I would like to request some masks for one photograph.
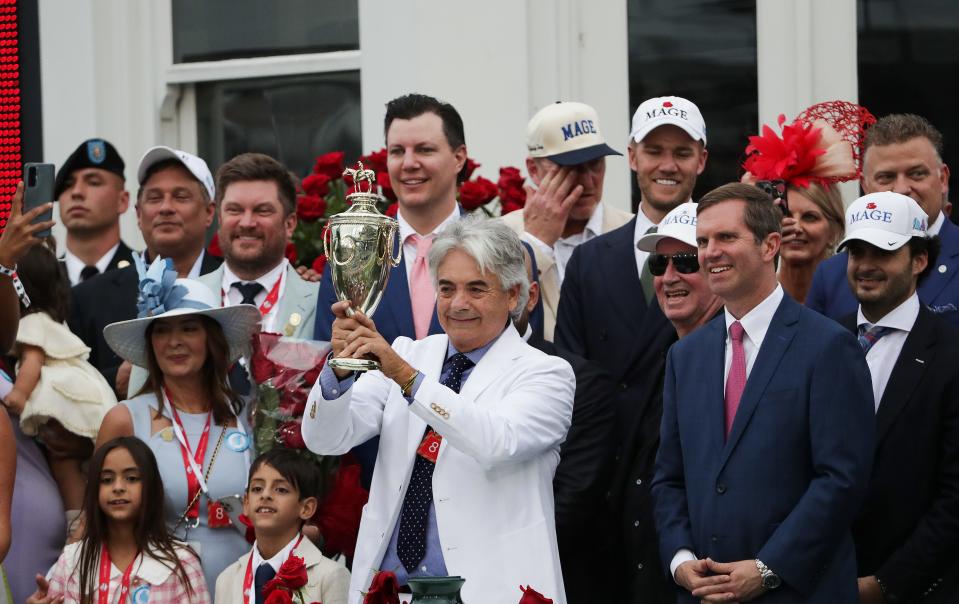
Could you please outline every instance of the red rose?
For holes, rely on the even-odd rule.
[[[522,208],[525,206],[526,196],[526,191],[521,187],[510,186],[499,188],[499,197],[501,205],[501,214],[504,215]]]
[[[312,520],[320,529],[324,542],[324,553],[331,555],[341,553],[352,559],[354,555],[362,511],[368,500],[368,493],[360,483],[360,467],[351,454],[340,458],[340,464],[333,479],[332,485],[323,501],[319,504]]]
[[[464,182],[460,187],[459,192],[459,201],[465,211],[472,211],[493,200],[497,195],[497,186],[491,181],[482,177],[477,177],[477,180]]]
[[[395,218],[397,214],[398,210],[398,203],[394,202],[386,209],[385,214],[387,216],[393,217]]]
[[[302,180],[301,186],[306,193],[313,196],[324,197],[329,193],[329,187],[330,177],[325,174],[315,173],[309,175]]]
[[[284,582],[287,587],[292,591],[296,591],[306,585],[308,580],[306,567],[303,558],[291,554],[287,559],[280,567],[275,577]]]
[[[525,179],[521,174],[518,168],[512,167],[504,167],[499,170],[500,175],[497,184],[500,189],[511,188],[522,190]]]
[[[359,159],[363,164],[365,169],[372,170],[377,173],[387,171],[387,152],[385,148],[379,150],[366,155],[361,155]]]
[[[327,260],[325,254],[321,254],[315,258],[311,266],[312,270],[313,270],[319,274],[323,273]]]
[[[290,420],[280,425],[277,430],[277,438],[282,446],[291,449],[306,449],[305,441],[302,436],[300,422],[297,420]]]
[[[289,261],[292,265],[296,266],[298,263],[298,256],[296,248],[292,242],[288,242],[284,251],[284,255]]]
[[[388,172],[381,172],[376,174],[376,179],[381,191],[382,196],[391,201],[396,201],[397,197],[392,187],[391,179]]]
[[[303,377],[304,385],[310,389],[315,384],[326,361],[325,355],[314,367],[306,372]]]
[[[399,586],[395,574],[390,571],[381,571],[376,573],[370,586],[363,600],[363,604],[399,604],[398,590]]]
[[[323,217],[326,211],[326,201],[321,197],[313,195],[304,195],[297,198],[297,206],[296,211],[298,219],[308,222],[313,222]]]
[[[276,333],[263,332],[256,334],[253,338],[252,343],[253,353],[251,359],[251,371],[253,379],[256,383],[263,383],[275,376],[278,370],[276,366],[268,357],[269,352],[282,336]]]
[[[476,169],[483,165],[476,162],[471,158],[467,158],[465,165],[464,181],[469,180]]]
[[[222,257],[222,251],[218,239],[218,233],[214,233],[214,235],[209,244],[207,248],[207,252],[212,255],[219,257]]]
[[[267,595],[264,601],[264,604],[293,604],[292,594],[286,590],[280,589],[275,589]]]
[[[547,598],[527,585],[524,589],[521,585],[520,588],[524,595],[520,599],[519,604],[552,604],[553,600],[548,598]]]
[[[314,173],[326,175],[331,180],[339,179],[343,177],[344,165],[344,159],[345,153],[341,151],[337,151],[324,154],[316,158],[314,169]]]

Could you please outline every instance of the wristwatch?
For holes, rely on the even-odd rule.
[[[756,566],[761,576],[762,582],[762,587],[767,590],[773,590],[779,587],[782,582],[779,576],[777,575],[759,559],[755,559]]]

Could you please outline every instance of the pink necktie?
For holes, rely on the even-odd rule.
[[[729,436],[746,382],[746,365],[743,344],[744,330],[740,322],[736,321],[729,326],[729,333],[732,343],[732,360],[726,383],[725,394],[725,437]]]
[[[433,241],[433,236],[421,236],[414,234],[409,237],[416,246],[417,252],[410,278],[410,286],[411,302],[416,339],[422,339],[428,335],[435,303],[435,291],[428,272],[427,263],[427,255]]]

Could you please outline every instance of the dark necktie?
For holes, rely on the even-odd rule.
[[[432,480],[435,464],[421,455],[416,454],[413,469],[401,512],[397,549],[398,557],[408,572],[412,573],[425,555],[426,541],[426,532],[429,508],[433,499]],[[475,364],[465,354],[458,353],[449,358],[450,373],[442,384],[458,394],[461,388],[463,373]],[[423,434],[428,434],[432,428],[428,426]]]
[[[859,342],[862,347],[865,355],[875,345],[878,340],[892,331],[892,328],[887,327],[864,324],[858,326]]]
[[[255,298],[264,288],[259,282],[250,282],[246,283],[240,282],[234,282],[231,286],[240,292],[242,297],[241,304],[248,304],[255,305]]]
[[[276,574],[276,572],[270,564],[263,562],[257,568],[255,574],[254,582],[255,604],[263,604],[265,597],[263,593],[263,588],[267,582],[274,578]]]
[[[82,282],[87,280],[101,273],[97,267],[92,265],[88,265],[83,268],[80,273],[80,281]]]
[[[654,290],[653,276],[649,268],[649,257],[647,254],[647,258],[643,265],[640,277],[641,284],[643,292],[647,305],[649,305],[655,293]],[[655,225],[648,228],[645,234],[657,233],[658,227]]]

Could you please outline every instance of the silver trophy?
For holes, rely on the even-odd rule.
[[[372,316],[380,302],[392,269],[400,263],[403,246],[398,244],[398,221],[380,213],[375,204],[383,198],[373,192],[374,172],[363,168],[362,162],[357,162],[358,169],[346,169],[343,175],[350,175],[355,183],[355,192],[347,196],[352,205],[346,211],[330,217],[324,236],[324,250],[331,269],[333,288],[339,301],[350,301],[349,316],[356,308],[368,316]],[[334,358],[329,361],[330,367],[359,372],[379,369],[379,363],[371,359],[345,358]]]

